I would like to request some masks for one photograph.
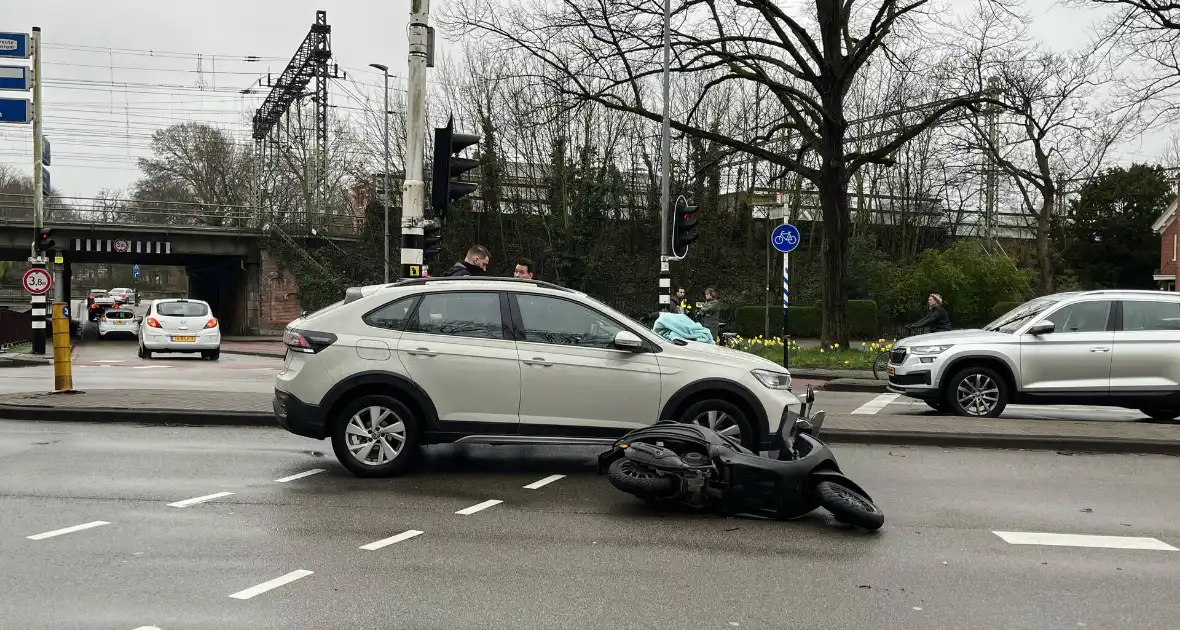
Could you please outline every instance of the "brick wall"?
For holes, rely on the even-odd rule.
[[[297,286],[294,277],[287,271],[280,271],[277,260],[272,259],[268,251],[264,250],[261,252],[259,280],[261,291],[260,326],[261,332],[281,330],[290,322],[299,317],[301,308],[298,298]]]

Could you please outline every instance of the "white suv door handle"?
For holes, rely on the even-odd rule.
[[[1090,352],[1109,352],[1111,348],[1107,347],[1091,347],[1093,348],[1089,348]]]
[[[542,357],[535,357],[530,360],[523,360],[523,363],[529,365],[548,366],[552,366],[554,363],[547,361]]]
[[[417,348],[412,351],[407,351],[407,354],[414,355],[420,355],[432,357],[437,355],[437,352],[431,351],[427,348]]]

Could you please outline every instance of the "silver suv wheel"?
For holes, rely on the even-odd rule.
[[[953,409],[958,415],[981,418],[988,417],[998,417],[1007,405],[1010,395],[1008,383],[992,368],[981,366],[964,368],[952,378],[946,393],[948,401]]]
[[[359,463],[370,466],[380,466],[390,463],[400,455],[406,443],[406,423],[394,410],[376,404],[359,410],[349,419],[345,432],[347,446],[350,453]]]

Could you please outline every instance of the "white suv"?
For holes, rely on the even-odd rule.
[[[754,450],[766,450],[789,405],[797,414],[800,400],[790,392],[790,374],[776,363],[751,354],[707,344],[668,340],[585,294],[540,281],[499,278],[458,277],[410,280],[349,290],[345,300],[291,322],[285,331],[286,355],[284,368],[277,378],[273,407],[279,424],[292,433],[316,439],[331,438],[336,456],[347,469],[360,476],[389,476],[406,470],[424,444],[454,442],[489,444],[607,444],[625,432],[666,419],[701,423],[733,437]]]

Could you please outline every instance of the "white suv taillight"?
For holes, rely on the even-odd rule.
[[[334,334],[330,333],[290,329],[285,329],[284,334],[284,344],[293,351],[312,354],[317,353],[335,342],[337,338]]]

